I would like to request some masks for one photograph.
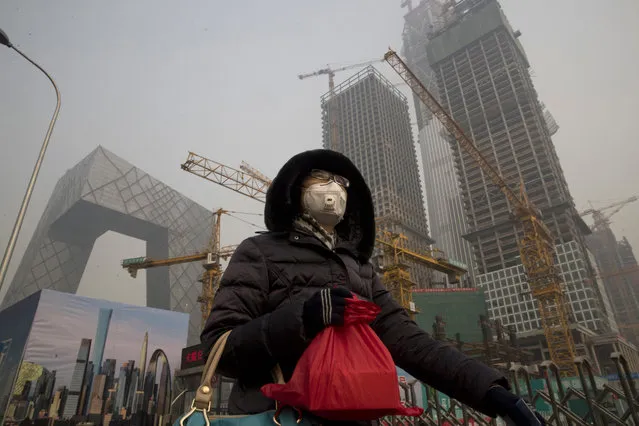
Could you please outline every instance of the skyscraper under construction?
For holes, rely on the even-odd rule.
[[[607,330],[614,326],[614,320],[605,308],[601,286],[595,281],[584,239],[589,230],[576,211],[530,76],[528,59],[518,39],[520,33],[511,27],[496,0],[473,0],[451,1],[423,0],[419,6],[429,5],[427,13],[421,17],[423,35],[409,40],[411,44],[421,43],[421,56],[412,58],[412,65],[420,78],[432,76],[441,103],[476,144],[482,153],[514,190],[523,184],[529,198],[542,212],[546,223],[556,238],[557,258],[576,320],[591,330]],[[511,214],[512,208],[498,188],[494,187],[475,162],[449,137],[465,214],[467,232],[463,236],[472,246],[477,272],[477,283],[486,289],[491,316],[506,325],[515,325],[519,333],[540,330],[541,323],[520,261],[518,243],[520,231]]]
[[[414,142],[412,134],[407,98],[393,84],[371,65],[335,87],[335,91],[325,94],[322,98],[323,141],[325,148],[332,148],[348,156],[360,170],[370,187],[379,225],[393,231],[405,234],[408,238],[407,246],[419,250],[427,250],[432,242],[429,236]],[[411,265],[411,276],[420,288],[431,285],[429,271],[421,265]]]

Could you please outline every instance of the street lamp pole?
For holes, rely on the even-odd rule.
[[[49,142],[55,123],[57,119],[61,103],[60,93],[54,80],[43,68],[28,57],[14,45],[10,41],[6,33],[0,29],[0,44],[4,45],[12,49],[37,68],[49,79],[55,90],[57,100],[55,109],[43,142],[38,158],[36,162],[30,179],[17,217],[10,237],[0,265],[0,290],[2,289],[10,261],[13,254],[18,237],[26,212]]]

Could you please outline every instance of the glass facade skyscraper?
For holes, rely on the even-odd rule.
[[[78,413],[80,402],[81,392],[85,383],[85,378],[88,361],[91,348],[91,339],[82,339],[78,353],[77,358],[72,377],[66,402],[63,413],[63,418],[70,418]]]
[[[105,346],[111,319],[113,313],[113,309],[104,308],[99,310],[98,319],[98,323],[95,338],[93,358],[93,363],[96,369],[95,371],[95,375],[99,374],[102,364]]]

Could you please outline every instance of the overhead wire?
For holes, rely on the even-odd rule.
[[[258,225],[256,224],[239,217],[236,216],[230,212],[227,212],[226,214],[231,217],[235,218],[235,219],[240,221],[251,226],[259,229],[266,230],[266,228],[262,225]],[[256,215],[263,215],[261,214],[253,214]],[[244,214],[249,214],[247,213],[246,213]]]
[[[226,210],[227,213],[240,214],[257,216],[261,216],[265,215],[263,213],[247,212],[243,212]]]

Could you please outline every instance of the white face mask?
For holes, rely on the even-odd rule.
[[[302,197],[302,203],[304,210],[322,225],[335,226],[342,220],[345,213],[347,201],[347,194],[345,189],[340,185],[335,182],[321,183],[314,184],[303,190]]]

